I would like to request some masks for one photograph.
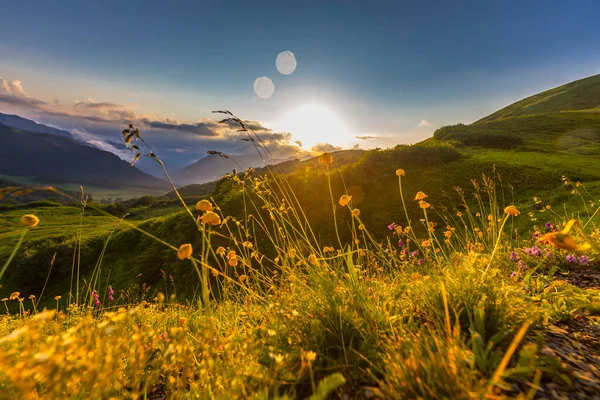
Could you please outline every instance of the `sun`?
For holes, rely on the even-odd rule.
[[[318,143],[327,143],[335,145],[341,145],[348,141],[350,137],[350,133],[344,121],[330,108],[324,105],[316,103],[309,103],[294,109],[284,115],[277,125],[280,130],[290,132],[293,136],[294,140],[298,140],[302,142],[302,148],[309,150]]]

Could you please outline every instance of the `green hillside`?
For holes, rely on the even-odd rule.
[[[566,84],[543,92],[529,97],[508,106],[476,122],[477,124],[505,118],[527,115],[571,111],[579,111],[600,112],[600,75],[595,75]]]

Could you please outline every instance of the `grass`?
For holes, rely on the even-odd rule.
[[[554,183],[530,182],[519,203],[496,171],[470,184],[473,192],[456,189],[452,196],[423,189],[435,184],[452,192],[453,180],[464,183],[467,168],[483,165],[495,152],[459,152],[451,146],[436,145],[376,153],[340,170],[330,165],[328,156],[319,159],[324,170],[308,180],[299,173],[284,176],[273,170],[266,176],[249,170],[222,181],[214,199],[201,201],[193,208],[182,198],[180,212],[172,213],[174,204],[136,205],[136,219],[129,222],[109,214],[109,208],[87,203],[83,217],[75,206],[4,210],[5,235],[15,240],[24,233],[25,244],[0,280],[2,295],[20,291],[3,302],[7,309],[0,320],[0,364],[0,391],[8,397],[85,398],[361,398],[493,398],[503,396],[532,398],[551,383],[567,390],[580,381],[577,371],[564,368],[562,358],[545,350],[553,328],[579,319],[591,325],[600,311],[599,288],[586,289],[558,277],[599,266],[600,206],[594,186],[558,178]],[[53,262],[54,277],[49,287],[39,285],[50,273],[40,267],[56,249],[62,251]],[[28,228],[17,225],[21,215],[34,212],[41,219],[40,225]],[[519,177],[519,154],[507,153],[513,169],[507,175]],[[42,289],[50,300],[43,311],[38,298],[26,299],[30,293],[39,297]],[[78,265],[77,301],[73,301],[73,265]],[[65,235],[66,228],[74,230],[64,242],[42,243]],[[380,196],[363,196],[351,185],[359,185],[366,194],[379,190]],[[560,232],[574,216],[581,224]],[[395,222],[383,212],[393,203]],[[252,139],[254,133],[229,114]],[[3,240],[3,254],[16,248]],[[529,190],[537,189],[540,199],[531,199]],[[568,164],[567,173],[577,169],[577,162]],[[426,190],[419,200],[413,200],[418,190]],[[112,302],[108,296],[108,287],[116,291]],[[552,195],[552,187],[569,188]],[[443,169],[452,171],[449,175],[435,174]]]

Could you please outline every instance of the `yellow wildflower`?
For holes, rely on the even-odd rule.
[[[504,210],[505,213],[513,216],[517,216],[520,215],[520,211],[513,205],[507,206]]]
[[[224,255],[226,250],[225,249],[223,246],[219,246],[216,250],[216,254],[221,256]]]
[[[405,172],[404,169],[397,169],[396,171],[396,175],[399,176],[405,176]]]
[[[21,223],[25,226],[27,227],[32,228],[38,225],[40,221],[38,217],[32,214],[26,214],[21,217]]]
[[[181,245],[177,252],[177,255],[180,260],[188,259],[191,257],[193,253],[193,249],[191,244],[184,244],[182,245]]]
[[[9,300],[13,300],[17,299],[20,295],[20,292],[14,292],[9,296]]]
[[[353,217],[357,217],[360,216],[360,210],[356,208],[352,210],[352,215]]]
[[[416,195],[414,200],[417,201],[423,200],[428,197],[424,192],[420,191],[416,194]]]
[[[428,202],[421,200],[420,202],[419,200],[419,205],[421,209],[426,209],[430,207],[430,204]]]
[[[221,219],[219,215],[211,211],[207,211],[204,215],[202,215],[199,219],[203,224],[218,225],[221,223]]]
[[[213,206],[211,202],[205,199],[201,200],[196,203],[195,209],[199,211],[211,211],[213,210]]]
[[[351,200],[351,196],[347,195],[342,195],[339,201],[339,204],[343,207],[348,205],[349,204]]]

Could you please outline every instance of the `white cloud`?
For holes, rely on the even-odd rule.
[[[427,128],[433,126],[433,125],[426,120],[424,119],[422,119],[420,123],[417,126],[420,128]]]

